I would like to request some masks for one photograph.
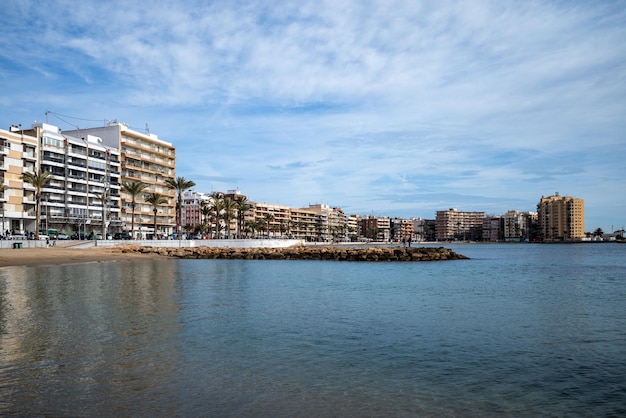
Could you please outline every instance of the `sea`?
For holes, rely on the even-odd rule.
[[[470,260],[427,262],[347,262],[335,261],[142,259],[0,269],[0,416],[77,417],[528,417],[626,417],[626,244],[597,244],[469,244],[447,245]]]

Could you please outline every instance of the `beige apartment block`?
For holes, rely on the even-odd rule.
[[[138,132],[119,122],[110,122],[106,126],[69,131],[64,131],[68,134],[81,138],[92,135],[102,138],[104,145],[116,147],[120,150],[121,164],[121,183],[128,181],[141,181],[149,186],[145,193],[159,193],[167,198],[168,202],[157,209],[157,230],[154,232],[154,215],[152,206],[145,202],[142,195],[136,202],[135,213],[135,230],[131,232],[135,238],[148,238],[165,236],[171,234],[175,228],[176,216],[176,198],[175,191],[170,189],[166,185],[166,179],[175,179],[175,165],[176,159],[175,148],[172,144],[161,139],[156,134]],[[129,230],[131,226],[131,197],[122,190],[121,195],[121,218],[124,225]]]
[[[13,126],[8,130],[0,129],[0,170],[4,187],[0,191],[0,202],[2,206],[0,235],[5,235],[7,231],[12,235],[22,235],[28,232],[34,233],[36,229],[35,198],[35,189],[22,181],[22,173],[27,172],[35,172],[38,168],[38,139],[17,126]]]
[[[314,241],[318,235],[318,223],[317,225],[318,217],[316,211],[309,208],[294,209],[290,209],[291,227],[291,234],[296,238],[304,239],[308,241]]]
[[[541,198],[537,206],[538,220],[541,235],[544,240],[549,242],[562,241],[577,241],[581,240],[585,237],[584,226],[584,199],[567,196],[560,196],[557,192],[555,195]]]
[[[346,215],[346,224],[348,237],[349,241],[356,242],[360,234],[359,222],[360,216],[355,214],[351,215]]]
[[[284,235],[289,226],[291,218],[290,215],[290,209],[288,206],[264,203],[254,203],[254,220],[256,227],[255,234],[258,236],[276,238]]]
[[[471,212],[459,211],[455,208],[450,208],[448,211],[436,211],[436,239],[441,241],[456,240],[480,240],[482,237],[482,232],[484,212]]]
[[[316,223],[316,240],[322,242],[340,242],[347,241],[347,223],[346,216],[342,209],[337,207],[333,207],[323,204],[310,204],[308,209],[314,212],[317,218]]]

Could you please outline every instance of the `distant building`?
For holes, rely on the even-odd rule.
[[[503,218],[498,215],[488,215],[483,218],[482,236],[482,240],[486,242],[497,242],[503,240]]]
[[[317,240],[321,242],[328,242],[332,241],[337,242],[343,242],[348,240],[348,236],[346,216],[341,208],[331,206],[323,204],[310,204],[308,209],[314,212],[317,216],[316,225]]]
[[[292,236],[296,238],[304,239],[307,241],[313,241],[317,240],[318,218],[317,212],[309,208],[301,208],[299,209],[291,208],[289,212],[290,216],[290,231]]]
[[[262,203],[254,203],[254,223],[256,227],[255,232],[258,236],[262,236],[272,238],[277,238],[281,236],[281,229],[283,229],[289,224],[290,218],[290,208],[287,206],[274,204]]]
[[[390,220],[391,235],[391,239],[397,242],[412,240],[414,239],[413,234],[414,230],[414,226],[413,221],[407,219],[395,217]]]
[[[526,241],[530,239],[537,217],[537,213],[533,212],[522,212],[515,210],[509,210],[502,216],[503,224],[503,239],[506,241]]]
[[[557,192],[555,195],[541,198],[537,206],[539,232],[541,237],[545,241],[580,241],[585,237],[584,226],[584,199],[567,196],[560,196]]]
[[[348,240],[352,242],[356,242],[360,235],[360,231],[359,222],[360,216],[356,215],[350,215],[346,217],[346,223],[348,238]]]
[[[477,241],[482,239],[482,232],[484,212],[467,212],[459,211],[455,208],[450,208],[448,211],[436,211],[436,237],[438,241],[461,240],[465,241],[470,240]]]
[[[388,242],[391,238],[391,222],[389,217],[383,217],[368,216],[360,218],[359,222],[361,227],[362,235],[365,238],[373,241],[384,242]]]
[[[204,193],[191,190],[185,190],[182,195],[183,205],[181,213],[182,213],[182,218],[181,225],[184,226],[189,225],[195,228],[199,225],[204,224],[209,224],[209,222],[203,214],[203,207],[210,205],[210,196]]]

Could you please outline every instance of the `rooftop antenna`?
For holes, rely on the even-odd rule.
[[[145,130],[145,131],[148,136],[150,132],[149,131],[149,127],[147,122],[146,121]]]

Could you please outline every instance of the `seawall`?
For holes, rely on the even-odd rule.
[[[132,245],[122,247],[122,252],[133,252],[153,254],[184,259],[229,259],[262,260],[266,259],[275,260],[324,260],[347,261],[367,261],[371,262],[382,261],[432,261],[469,259],[469,258],[444,247],[434,248],[419,247],[411,248],[374,248],[308,247],[268,248],[237,248],[215,247],[189,247],[185,248],[165,247],[155,247]]]

